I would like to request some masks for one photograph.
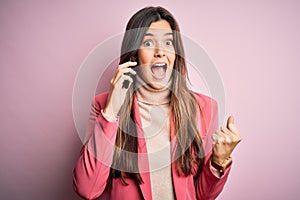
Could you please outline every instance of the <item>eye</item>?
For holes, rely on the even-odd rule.
[[[146,47],[152,47],[153,45],[153,41],[149,40],[147,40],[143,42],[143,46]]]
[[[173,40],[167,40],[166,43],[167,46],[173,46]]]

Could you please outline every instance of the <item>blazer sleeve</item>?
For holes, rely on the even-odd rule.
[[[113,157],[116,134],[118,126],[118,122],[111,122],[107,120],[102,114],[102,108],[104,107],[100,102],[99,98],[94,98],[91,110],[84,144],[81,149],[78,161],[73,171],[73,187],[77,194],[86,199],[94,199],[100,196],[104,192],[109,174],[112,161]]]
[[[210,98],[205,97],[204,101],[201,101],[202,107],[200,104],[200,116],[202,123],[202,130],[202,137],[204,149],[206,153],[205,160],[205,164],[203,169],[201,173],[195,180],[195,187],[197,199],[204,200],[214,200],[221,193],[226,182],[230,171],[230,167],[225,170],[224,174],[220,177],[216,176],[211,169],[210,164],[210,157],[212,153],[212,135],[218,128],[218,111],[217,102]]]

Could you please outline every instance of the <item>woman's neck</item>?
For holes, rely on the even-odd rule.
[[[170,91],[171,81],[165,86],[163,88],[157,89],[146,83],[140,76],[136,75],[136,79],[135,90],[137,96],[137,100],[140,102],[141,102],[152,105],[159,105],[166,104],[170,102]]]

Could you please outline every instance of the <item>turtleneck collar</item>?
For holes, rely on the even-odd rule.
[[[152,105],[159,105],[168,104],[170,101],[170,90],[172,81],[170,80],[166,86],[160,89],[153,88],[152,86],[148,84],[137,74],[135,78],[136,78],[135,91],[137,96],[137,100],[140,102]]]

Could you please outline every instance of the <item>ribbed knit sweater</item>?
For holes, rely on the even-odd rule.
[[[136,92],[140,113],[143,131],[144,131],[149,161],[152,195],[153,200],[161,199],[168,200],[175,199],[174,195],[171,172],[171,165],[170,142],[170,119],[169,114],[170,92],[170,83],[165,87],[161,89],[154,89],[149,85],[145,83],[141,78],[137,76],[137,84]]]

